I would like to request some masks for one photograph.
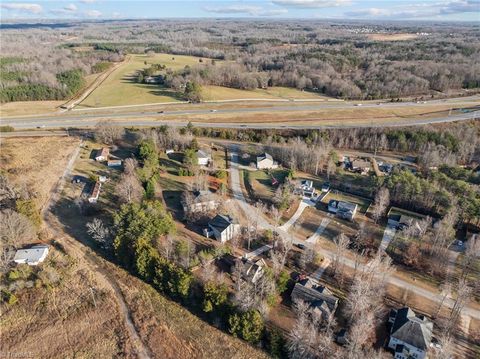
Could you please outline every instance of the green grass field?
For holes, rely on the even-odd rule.
[[[144,54],[133,54],[128,56],[124,63],[120,66],[96,89],[77,107],[82,108],[101,107],[127,105],[132,105],[182,101],[181,95],[170,89],[154,84],[139,84],[134,81],[135,74],[138,70],[148,67],[152,64],[161,64],[166,65],[167,69],[179,70],[187,66],[201,65],[199,57],[164,54],[156,54],[152,56]],[[265,89],[259,89],[251,91],[214,86],[203,86],[202,93],[204,100],[210,100],[255,99],[323,99],[324,97],[311,92],[282,87]],[[202,63],[208,63],[207,59]]]

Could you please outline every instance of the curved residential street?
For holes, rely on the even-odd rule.
[[[246,214],[254,211],[253,206],[247,202],[244,196],[240,182],[240,178],[238,158],[238,151],[239,147],[236,145],[231,145],[229,149],[231,156],[230,176],[231,178],[231,189],[234,198],[241,208]],[[432,292],[426,289],[406,281],[392,274],[388,279],[388,283],[402,289],[405,289],[436,303],[441,303],[442,299],[442,294]],[[264,218],[262,217],[257,219],[259,227],[266,229],[276,230],[279,234],[293,239],[294,243],[305,244],[305,240],[300,239],[293,234],[283,231],[281,227],[276,229]],[[467,306],[462,311],[463,324],[468,323],[470,317],[480,319],[480,310]],[[321,255],[327,260],[326,265],[334,258],[334,252],[322,248]],[[247,254],[247,257],[253,257],[271,249],[271,246],[264,246],[251,253]],[[315,233],[319,236],[328,225],[328,221],[323,221],[319,225],[319,230]],[[445,307],[453,308],[454,301],[451,297],[447,297],[444,302]],[[355,268],[355,262],[348,258],[343,258],[344,264],[351,268]],[[326,268],[325,265],[320,267],[318,271],[314,273],[314,276],[320,278]]]

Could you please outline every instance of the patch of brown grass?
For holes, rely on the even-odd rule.
[[[368,37],[370,40],[377,41],[403,41],[418,38],[419,35],[415,34],[403,33],[398,33],[394,34],[369,34]]]
[[[52,188],[62,175],[72,152],[79,142],[79,139],[68,137],[41,137],[39,138],[6,138],[1,140],[0,167],[0,171],[6,174],[9,179],[18,186],[25,186],[30,191],[32,191],[38,200],[40,207],[44,204],[47,199]]]

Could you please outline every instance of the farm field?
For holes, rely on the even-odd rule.
[[[139,84],[134,81],[133,77],[136,71],[144,68],[151,64],[159,63],[174,71],[189,66],[200,65],[199,57],[166,54],[144,55],[135,54],[127,57],[124,64],[116,70],[77,107],[86,108],[157,103],[176,102],[182,101],[181,96],[173,90],[154,84]],[[288,99],[292,98],[305,99],[326,99],[326,97],[294,89],[281,87],[264,90],[259,89],[252,91],[228,88],[217,86],[203,86],[203,92],[204,100],[222,100],[258,98],[265,99]],[[217,64],[222,62],[216,60]]]
[[[415,39],[419,37],[419,35],[411,33],[398,33],[390,34],[384,33],[386,34],[369,34],[368,37],[370,40],[377,41],[402,41]]]
[[[46,113],[51,113],[56,111],[65,101],[19,101],[17,102],[2,103],[0,107],[0,117],[13,116],[19,116],[36,115]]]

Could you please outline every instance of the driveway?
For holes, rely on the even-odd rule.
[[[253,210],[252,206],[247,203],[240,186],[239,172],[238,167],[238,145],[230,147],[232,159],[231,164],[231,187],[235,199],[246,213]],[[391,275],[387,280],[388,283],[402,289],[406,289],[417,295],[428,299],[436,303],[440,303],[442,299],[442,295],[438,292],[434,292],[406,281],[393,275]],[[470,316],[480,320],[480,310],[475,309],[467,306],[463,310],[462,315]],[[258,220],[259,227],[266,229],[276,230],[264,217],[259,217]],[[305,241],[297,239],[294,234],[289,234],[278,228],[279,235],[292,236],[294,244],[305,244]],[[332,260],[334,256],[333,251],[322,248],[321,253],[325,260]],[[308,239],[315,238],[311,241],[315,241],[319,237],[314,237],[317,233],[321,233],[329,223],[322,221],[315,234]],[[355,263],[352,259],[344,258],[343,260],[345,265],[351,268],[355,268]],[[450,308],[454,306],[454,300],[450,298],[446,298],[444,304]],[[364,265],[361,264],[357,269],[361,269]],[[385,244],[388,239],[388,234]],[[323,274],[323,270],[320,275]]]
[[[390,243],[393,239],[396,233],[396,229],[394,225],[387,224],[387,225],[384,231],[383,237],[381,243],[379,247],[379,251],[384,252],[385,252],[388,247]]]

